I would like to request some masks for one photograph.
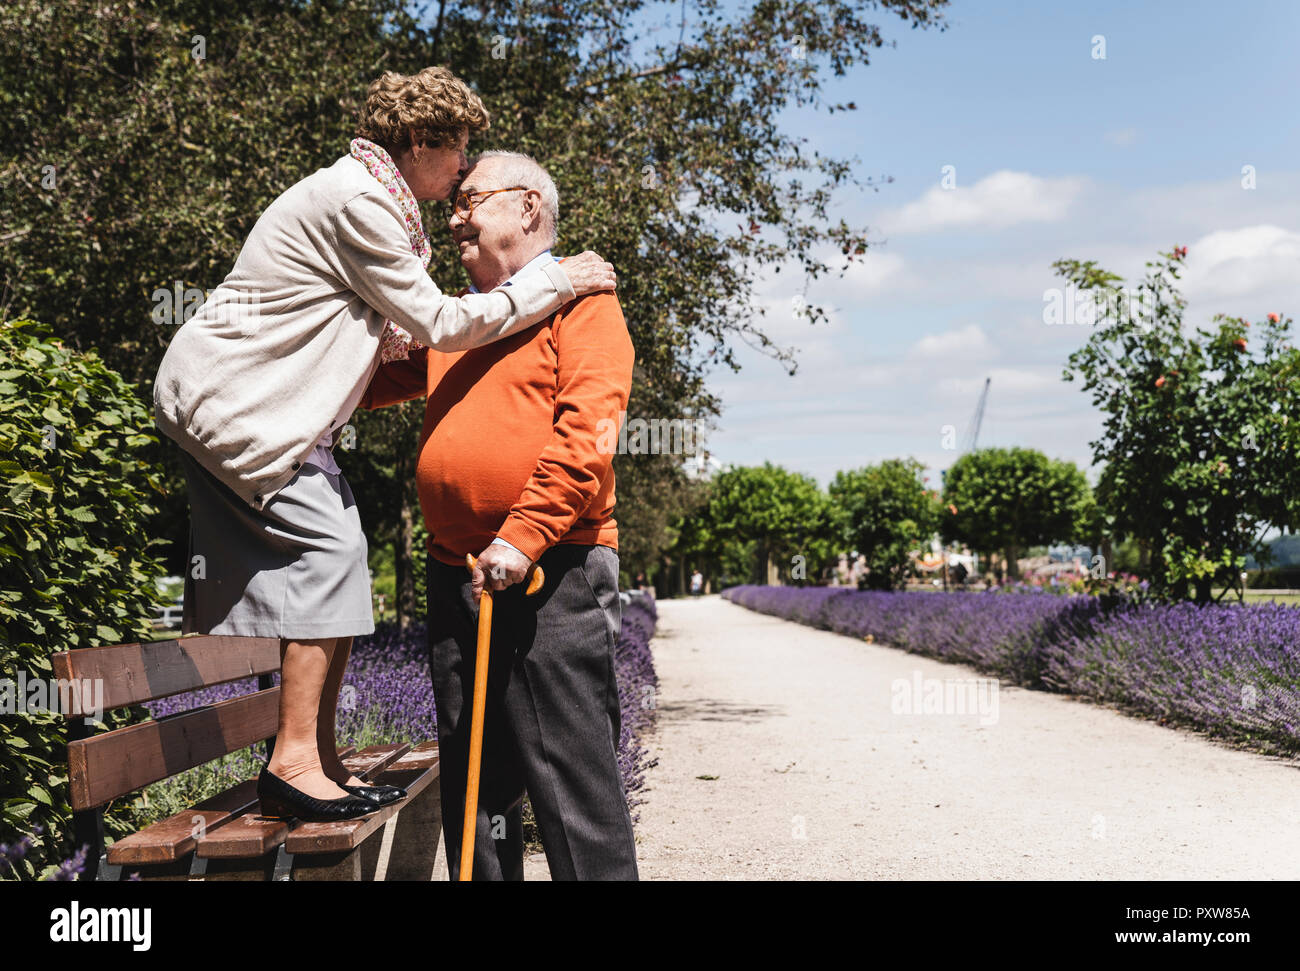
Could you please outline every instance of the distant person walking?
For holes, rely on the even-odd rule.
[[[703,593],[704,579],[700,571],[695,570],[692,575],[690,581],[690,591],[693,596],[699,596]]]

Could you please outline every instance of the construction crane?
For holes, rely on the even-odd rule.
[[[984,414],[991,378],[987,376],[967,436],[963,452],[975,450]]]
[[[963,446],[962,452],[974,451],[982,424],[991,378],[987,376],[973,417],[968,427]],[[941,470],[941,479],[945,479],[947,470]]]
[[[992,378],[987,376],[962,449],[963,453],[975,450],[982,424],[989,389]],[[949,584],[948,567],[948,552],[946,547],[942,547],[941,552],[944,559],[942,577],[944,591],[948,589]],[[973,572],[978,573],[978,555],[973,559],[974,567]],[[941,470],[941,480],[946,480],[947,470]]]

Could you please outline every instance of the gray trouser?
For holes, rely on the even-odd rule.
[[[637,876],[634,836],[616,755],[621,720],[612,656],[621,625],[617,552],[608,547],[561,544],[551,548],[539,558],[546,580],[539,592],[526,598],[521,583],[495,593],[473,876],[475,880],[523,880],[522,799],[528,791],[553,880],[635,880]],[[468,569],[444,565],[430,556],[428,562],[429,652],[438,723],[443,829],[451,880],[458,880],[476,654],[477,606],[472,600]]]

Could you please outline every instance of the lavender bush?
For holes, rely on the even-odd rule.
[[[1067,692],[1117,706],[1132,713],[1194,727],[1212,735],[1270,752],[1300,754],[1300,609],[1276,604],[1159,604],[1042,594],[869,592],[843,589],[741,586],[724,591],[722,596],[750,609],[843,634],[864,637],[915,653],[967,664],[1029,688]]]
[[[1168,606],[1149,605],[1114,611],[1088,636],[1066,630],[1044,647],[1047,680],[1053,687],[1113,702],[1165,719],[1191,724],[1219,736],[1257,744],[1265,750],[1300,753],[1300,609],[1269,603],[1247,606],[1182,603]]]
[[[43,833],[43,826],[34,825],[30,834],[23,835],[14,844],[0,843],[0,879],[17,878],[19,871],[19,865],[36,845],[36,839]],[[84,871],[89,845],[83,845],[69,858],[46,867],[39,879],[43,881],[76,881]]]
[[[657,620],[657,610],[653,597],[632,597],[631,602],[623,607],[620,637],[615,645],[614,665],[620,703],[621,727],[617,753],[619,766],[633,821],[640,818],[636,808],[643,800],[638,796],[644,785],[644,772],[655,764],[655,760],[648,760],[642,744],[643,735],[654,725],[658,681],[650,647]]]

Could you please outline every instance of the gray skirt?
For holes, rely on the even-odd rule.
[[[259,511],[248,504],[182,449],[181,454],[189,486],[191,529],[184,598],[182,632],[304,639],[318,639],[368,634],[374,631],[366,542],[352,492],[344,478],[308,464]]]

